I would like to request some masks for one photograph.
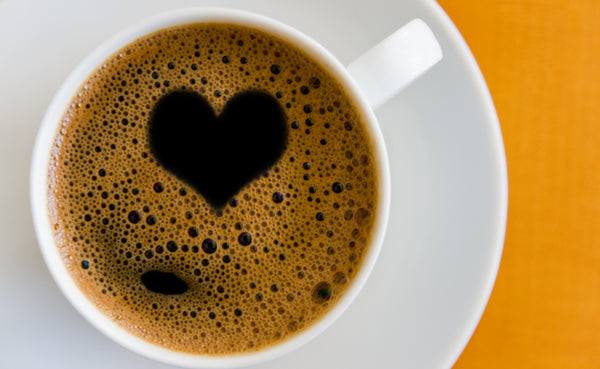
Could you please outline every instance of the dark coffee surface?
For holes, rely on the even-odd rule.
[[[249,90],[238,93],[229,100],[218,118],[209,102],[197,92],[186,90],[177,90],[162,96],[154,106],[149,123],[149,140],[151,151],[159,164],[192,187],[213,207],[221,208],[246,185],[264,173],[279,160],[284,151],[287,139],[287,122],[282,107],[275,97],[266,92]]]
[[[102,312],[129,331],[150,342],[173,350],[216,355],[259,350],[291,337],[313,325],[339,301],[357,273],[369,243],[377,197],[377,174],[369,137],[345,92],[323,69],[295,47],[259,31],[223,24],[198,24],[166,29],[138,40],[113,55],[85,81],[67,109],[57,133],[49,165],[49,212],[59,250],[76,284]],[[172,109],[185,100],[184,108]]]

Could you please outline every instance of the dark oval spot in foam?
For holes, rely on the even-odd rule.
[[[168,273],[154,270],[145,273],[141,276],[142,284],[150,291],[167,295],[181,294],[185,292],[189,289],[187,283],[172,273]]]

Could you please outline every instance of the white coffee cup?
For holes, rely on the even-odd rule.
[[[442,59],[442,51],[433,34],[424,22],[418,19],[411,22],[362,55],[347,68],[340,64],[327,50],[304,34],[282,23],[260,15],[229,9],[205,8],[194,8],[168,12],[142,21],[123,31],[100,46],[81,62],[62,84],[49,106],[41,124],[34,148],[30,178],[32,213],[39,244],[46,263],[54,279],[71,304],[93,325],[110,338],[134,352],[162,362],[185,367],[202,368],[226,368],[252,365],[283,355],[305,344],[317,336],[336,320],[357,296],[374,266],[382,244],[388,219],[391,187],[388,161],[383,138],[373,111]],[[346,293],[322,319],[295,337],[257,352],[222,356],[199,355],[173,351],[150,343],[126,331],[98,310],[86,297],[71,278],[57,249],[48,215],[48,166],[51,148],[61,118],[72,97],[94,69],[100,65],[117,50],[143,36],[163,28],[196,22],[230,23],[258,29],[277,36],[307,53],[322,66],[346,89],[356,108],[365,119],[365,124],[373,140],[374,157],[378,163],[379,195],[371,245],[360,269]]]

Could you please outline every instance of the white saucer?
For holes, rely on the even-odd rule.
[[[443,46],[444,60],[415,84],[377,111],[390,155],[393,189],[391,224],[378,264],[365,288],[343,317],[313,342],[287,356],[265,364],[260,368],[450,368],[461,353],[480,319],[492,289],[501,256],[506,221],[507,199],[506,163],[500,129],[487,87],[464,41],[434,0],[305,1],[216,1],[106,0],[92,3],[72,0],[0,0],[0,138],[0,172],[2,176],[0,231],[2,235],[0,269],[0,368],[168,368],[121,348],[93,328],[79,316],[55,286],[43,262],[34,237],[28,205],[28,171],[34,137],[48,102],[70,70],[102,41],[134,21],[169,8],[200,5],[237,7],[271,16],[307,33],[332,51],[344,64],[413,18],[420,17],[431,26]]]

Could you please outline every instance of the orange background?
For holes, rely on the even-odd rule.
[[[454,369],[481,368],[600,368],[600,0],[438,0],[466,40],[479,64],[494,99],[504,138],[508,165],[509,191],[508,221],[504,253],[495,287],[487,308],[473,337],[456,364]]]

